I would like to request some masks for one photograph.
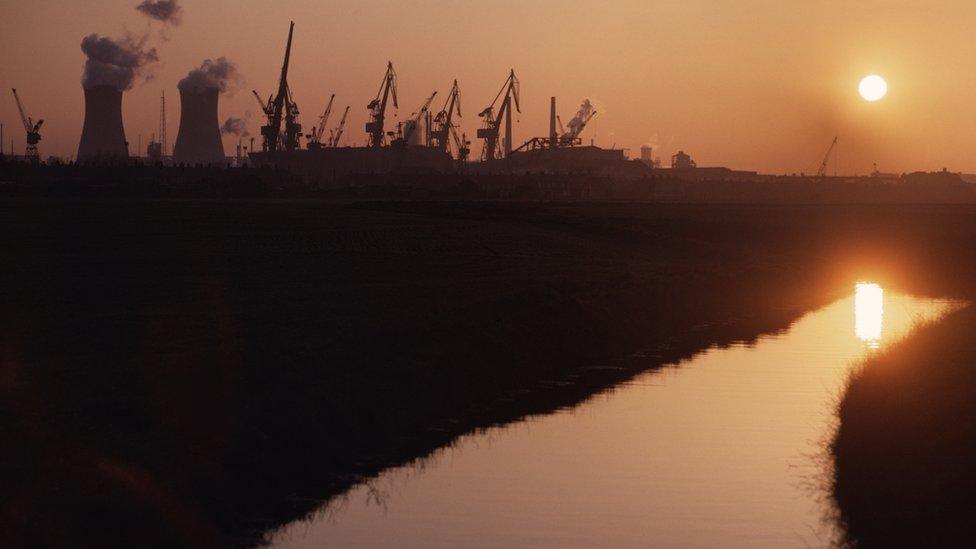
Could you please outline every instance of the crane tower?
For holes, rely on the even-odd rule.
[[[43,118],[34,123],[32,118],[27,115],[16,89],[12,89],[13,93],[26,134],[26,149],[25,156],[28,161],[36,163],[39,159],[39,157],[37,145],[41,139],[39,131],[44,122]]]
[[[376,97],[366,106],[370,113],[370,120],[366,125],[366,131],[369,136],[369,147],[381,147],[384,143],[385,135],[384,130],[386,111],[389,99],[392,97],[394,109],[398,108],[396,77],[392,62],[388,62],[387,70]]]
[[[511,114],[513,101],[515,110],[520,113],[519,96],[519,82],[513,69],[491,104],[480,113],[479,117],[484,119],[483,126],[477,131],[477,137],[485,140],[482,157],[486,161],[492,161],[499,157],[499,130],[504,119],[505,126],[504,158],[512,153],[512,131]],[[500,98],[501,100],[500,107],[495,111]]]
[[[263,150],[267,152],[276,152],[282,149],[286,151],[292,151],[299,148],[299,139],[301,135],[301,125],[297,123],[298,107],[294,101],[287,80],[295,22],[291,22],[287,42],[283,64],[279,81],[278,91],[276,95],[270,96],[266,103],[261,98],[257,92],[253,91],[267,119],[267,124],[261,127],[261,134],[263,138]],[[281,129],[284,121],[284,130]]]

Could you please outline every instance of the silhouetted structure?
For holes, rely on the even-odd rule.
[[[696,163],[692,159],[688,154],[683,151],[680,151],[671,157],[671,168],[679,170],[688,169],[693,169],[697,167]]]
[[[301,135],[301,125],[296,121],[299,114],[298,106],[292,99],[290,90],[287,80],[294,27],[294,22],[291,22],[283,63],[279,80],[278,92],[269,98],[265,104],[256,90],[252,92],[258,100],[267,119],[267,124],[261,127],[261,134],[263,138],[263,152],[275,153],[280,150],[291,151],[298,149]]]
[[[653,150],[652,146],[648,145],[643,145],[640,149],[640,161],[646,165],[653,168],[654,167],[653,154],[652,156]]]
[[[85,89],[85,119],[77,157],[78,161],[108,160],[128,159],[128,151],[124,131],[122,115],[122,91],[113,86],[101,85]]]
[[[18,94],[16,88],[12,90],[26,134],[26,147],[25,158],[34,163],[39,162],[39,157],[37,145],[41,139],[39,131],[44,122],[43,118],[35,123],[32,118],[28,116]],[[0,138],[0,144],[2,144],[2,138]]]
[[[173,160],[177,163],[211,165],[224,163],[225,157],[220,133],[218,117],[218,98],[220,91],[217,87],[195,88],[180,88],[181,108],[180,125],[173,153]]]
[[[483,125],[477,132],[477,137],[484,140],[482,160],[488,162],[501,158],[506,158],[512,153],[512,125],[511,120],[513,103],[516,111],[520,113],[519,90],[519,83],[513,68],[501,89],[489,106],[477,115],[483,119]],[[505,133],[502,151],[499,151],[499,130],[504,120]],[[496,113],[496,103],[499,106]],[[502,98],[500,105],[499,98]]]
[[[384,126],[387,107],[391,96],[394,108],[398,108],[396,80],[396,75],[391,62],[388,62],[388,66],[376,98],[371,101],[367,107],[370,113],[370,119],[365,128],[369,136],[369,146],[375,148],[382,147],[385,142],[385,135]]]

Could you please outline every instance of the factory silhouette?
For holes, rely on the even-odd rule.
[[[772,175],[723,167],[700,167],[690,154],[680,149],[664,167],[649,144],[641,147],[639,158],[630,159],[621,147],[603,148],[584,141],[584,130],[599,113],[591,101],[585,98],[565,125],[554,97],[550,97],[548,133],[519,142],[514,136],[513,116],[522,112],[519,77],[512,68],[489,104],[476,113],[481,122],[474,138],[480,142],[480,153],[474,158],[472,140],[460,129],[461,91],[456,78],[445,97],[434,91],[403,122],[389,123],[391,111],[400,108],[394,64],[388,61],[376,95],[367,103],[366,146],[347,146],[341,141],[351,130],[345,126],[351,106],[346,104],[336,124],[333,115],[339,112],[334,93],[313,126],[304,128],[289,82],[295,24],[289,26],[277,88],[265,98],[253,90],[264,118],[259,135],[251,137],[241,119],[228,118],[222,126],[218,117],[220,96],[239,84],[235,65],[225,58],[207,59],[179,82],[180,122],[174,145],[169,151],[165,92],[160,96],[159,130],[136,158],[131,158],[122,115],[122,100],[147,65],[159,60],[155,50],[130,37],[115,40],[92,33],[82,41],[82,51],[88,56],[82,81],[85,98],[84,123],[74,166],[182,168],[180,180],[188,184],[211,175],[188,175],[187,169],[248,168],[247,178],[258,178],[273,188],[314,187],[319,189],[406,188],[470,198],[625,199],[677,201],[765,202],[879,200],[972,200],[974,177],[949,172],[901,174],[875,172],[867,176],[839,176],[827,174],[830,161],[836,158],[837,137],[810,174]],[[38,146],[43,119],[34,123],[14,90],[26,134],[27,149],[23,161],[40,164]],[[224,150],[222,134],[235,135],[239,140],[231,157]],[[167,172],[144,172],[143,179],[162,178]],[[228,181],[238,178],[229,171],[223,178]],[[58,174],[43,176],[63,182]]]
[[[246,165],[286,170],[307,177],[333,177],[358,173],[454,173],[463,171],[476,173],[583,172],[635,178],[649,176],[651,163],[627,160],[623,149],[605,149],[583,144],[581,134],[597,112],[589,100],[584,100],[577,114],[564,126],[556,111],[556,98],[551,99],[549,135],[514,145],[512,114],[520,112],[519,80],[512,69],[492,102],[477,114],[483,120],[476,137],[483,142],[480,159],[471,161],[471,141],[459,128],[458,119],[461,115],[460,87],[455,79],[440,111],[435,111],[436,90],[408,119],[394,126],[386,120],[391,108],[398,108],[397,76],[392,62],[388,63],[377,96],[368,103],[369,121],[365,127],[368,141],[365,147],[341,146],[349,106],[336,127],[327,127],[333,110],[334,94],[317,122],[305,135],[288,81],[295,26],[290,24],[277,91],[266,99],[254,92],[266,121],[260,130],[260,145],[241,143],[231,162],[223,149],[218,111],[219,96],[224,90],[221,85],[189,76],[179,83],[180,125],[171,156],[167,154],[165,119],[165,97],[161,98],[160,128],[146,148],[146,158],[152,163],[192,166]],[[84,79],[85,121],[76,159],[82,164],[105,164],[125,162],[129,157],[122,115],[123,86],[89,85],[90,78]]]

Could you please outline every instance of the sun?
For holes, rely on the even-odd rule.
[[[863,78],[860,82],[858,90],[862,98],[870,102],[874,102],[883,98],[887,93],[887,83],[881,76],[875,75],[870,75]]]

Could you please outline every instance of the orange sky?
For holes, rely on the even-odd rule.
[[[523,112],[515,129],[516,142],[547,133],[549,95],[557,95],[563,120],[569,120],[582,98],[590,97],[601,111],[582,135],[599,145],[629,148],[633,157],[643,142],[657,145],[656,155],[666,159],[679,148],[691,153],[699,164],[784,173],[814,170],[833,136],[840,135],[838,170],[866,174],[876,161],[883,172],[940,168],[976,173],[976,70],[976,40],[971,31],[976,18],[976,3],[968,1],[864,1],[700,0],[576,2],[541,0],[443,1],[183,0],[183,24],[166,32],[134,10],[137,0],[2,0],[0,11],[0,120],[4,121],[7,151],[12,129],[17,153],[22,153],[24,138],[9,88],[17,87],[31,115],[47,119],[40,154],[75,155],[83,118],[81,38],[87,34],[149,33],[161,56],[152,81],[139,83],[124,96],[125,127],[133,152],[141,133],[143,147],[157,127],[159,91],[167,91],[170,147],[175,140],[179,121],[177,81],[205,58],[224,55],[238,63],[246,87],[221,100],[221,117],[251,115],[248,128],[255,134],[261,122],[251,88],[265,95],[275,87],[289,20],[297,22],[290,82],[307,128],[334,92],[338,108],[352,104],[344,143],[365,143],[366,103],[375,95],[387,59],[394,61],[400,84],[400,119],[406,118],[434,89],[445,95],[453,78],[459,79],[462,95],[462,128],[472,137],[481,120],[475,115],[493,98],[511,66],[521,79]],[[875,72],[889,80],[889,96],[870,105],[856,95],[859,78]],[[224,147],[232,154],[234,142],[227,138]]]

